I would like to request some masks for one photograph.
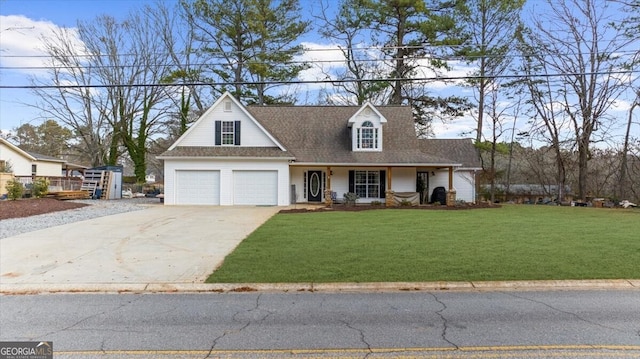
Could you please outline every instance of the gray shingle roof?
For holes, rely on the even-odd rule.
[[[163,158],[168,157],[200,157],[204,158],[209,157],[249,157],[293,159],[292,153],[283,151],[276,147],[250,147],[228,146],[207,147],[185,146],[179,146],[171,150],[165,152],[159,157]]]
[[[357,106],[247,106],[247,111],[273,136],[287,149],[283,152],[277,147],[268,148],[260,147],[177,147],[162,154],[159,158],[176,157],[255,157],[290,158],[299,163],[338,164],[385,164],[408,165],[412,164],[433,165],[462,165],[466,167],[480,167],[478,153],[470,140],[442,140],[418,139],[416,135],[411,108],[407,106],[383,106],[375,108],[388,120],[382,126],[382,151],[358,152],[352,150],[350,129],[347,122],[361,107]]]
[[[472,139],[419,139],[420,148],[421,148],[423,152],[437,156],[445,157],[454,159],[464,167],[469,168],[481,168],[481,163],[479,151],[473,144]]]
[[[342,163],[391,164],[449,164],[460,163],[444,157],[424,153],[420,150],[413,122],[411,109],[406,106],[385,106],[376,108],[387,120],[382,129],[383,146],[380,152],[352,152],[350,128],[347,127],[347,121],[362,107],[356,106],[296,106],[282,107],[250,106],[246,109],[273,135],[295,156],[296,162],[307,163],[338,164]]]

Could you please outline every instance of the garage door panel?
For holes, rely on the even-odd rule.
[[[211,170],[204,171],[194,170],[176,170],[176,203],[188,205],[220,205],[220,172]]]
[[[277,205],[278,189],[278,171],[234,171],[234,204],[239,205]]]

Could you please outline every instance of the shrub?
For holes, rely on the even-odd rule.
[[[16,200],[22,197],[24,193],[24,187],[22,183],[17,180],[8,181],[5,187],[8,191],[7,195],[10,200]]]
[[[382,205],[382,202],[380,201],[372,201],[370,204],[373,206],[378,206]]]
[[[352,192],[349,192],[344,194],[344,200],[346,205],[355,205],[356,202],[358,198],[358,196],[357,194]]]
[[[402,206],[412,206],[412,202],[408,200],[404,199],[400,202],[401,207]]]
[[[40,198],[44,196],[48,193],[49,181],[45,178],[39,178],[34,181],[32,187],[32,196],[36,198]]]

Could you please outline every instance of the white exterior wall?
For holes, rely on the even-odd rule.
[[[220,205],[233,205],[234,201],[233,170],[270,170],[278,172],[278,206],[284,206],[289,205],[289,167],[287,161],[273,160],[263,160],[259,161],[253,160],[218,160],[204,159],[190,160],[182,159],[178,160],[170,159],[165,159],[164,170],[165,168],[165,195],[164,202],[168,205],[175,205],[177,196],[175,177],[176,170],[220,170]]]
[[[10,164],[12,168],[14,175],[19,176],[32,176],[31,168],[32,160],[23,156],[22,154],[16,152],[11,148],[7,146],[3,143],[0,143],[0,159]],[[58,173],[57,176],[61,176]]]
[[[62,167],[61,163],[37,161],[35,162],[36,166],[36,176],[55,177],[62,177]]]
[[[454,171],[453,186],[456,191],[456,200],[463,200],[466,202],[475,202],[475,189],[473,184],[474,172],[467,170],[457,170],[459,171]],[[435,172],[435,176],[429,176],[429,198],[430,199],[434,188],[441,186],[448,190],[448,170]]]
[[[256,124],[253,120],[246,115],[246,113],[231,100],[226,100],[231,102],[231,111],[224,111],[225,105],[223,101],[217,106],[211,108],[193,125],[194,127],[180,139],[179,146],[215,146],[215,121],[241,121],[241,138],[240,140],[241,146],[256,147],[272,147],[276,145]]]
[[[397,167],[392,169],[392,190],[396,192],[416,192],[416,182],[417,178],[416,169],[412,167],[407,168],[405,167]]]
[[[474,182],[475,175],[474,171],[464,170],[454,171],[454,185],[456,189],[456,200],[463,200],[466,202],[475,202],[476,200]]]
[[[51,177],[62,177],[62,162],[35,161],[26,157],[22,154],[7,146],[3,143],[0,143],[0,159],[9,163],[15,176],[32,176],[32,165],[36,164],[36,176]]]

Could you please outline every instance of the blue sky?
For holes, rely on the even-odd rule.
[[[0,0],[0,56],[17,55],[39,55],[37,38],[42,33],[46,33],[46,26],[75,27],[78,20],[88,21],[102,14],[108,14],[117,18],[124,18],[129,11],[144,4],[155,2],[151,0]],[[26,123],[30,123],[37,126],[43,120],[36,120],[38,111],[22,103],[33,103],[34,99],[29,91],[24,89],[0,89],[0,130],[5,132]],[[31,73],[24,71],[0,70],[0,85],[29,85],[27,76]],[[37,61],[12,58],[0,58],[0,66],[21,66],[31,61],[37,67]]]
[[[38,37],[47,33],[48,26],[63,27],[75,27],[78,20],[88,21],[102,14],[107,14],[118,19],[124,19],[130,11],[146,4],[153,4],[156,0],[0,0],[0,67],[11,67],[42,66],[41,59],[34,57],[11,57],[11,55],[37,56],[43,54],[38,49]],[[26,123],[36,126],[42,123],[43,119],[38,117],[38,111],[30,105],[34,104],[37,100],[28,89],[0,89],[0,131],[6,133]],[[9,86],[24,86],[30,84],[29,77],[38,74],[37,70],[0,69],[0,85]],[[331,45],[315,34],[301,38],[305,45],[312,48],[325,50],[310,54],[308,60],[326,60],[330,57],[339,58],[332,46],[332,51],[326,51]],[[450,126],[440,126],[436,131],[437,137],[452,137],[458,135],[463,129],[468,130],[471,123],[460,121]],[[304,17],[310,17],[320,11],[320,0],[300,0]],[[325,78],[317,68],[315,72],[308,70],[305,78],[312,79]],[[164,0],[169,5],[175,4],[179,0]],[[326,0],[325,3],[336,4],[339,0]],[[456,75],[465,75],[460,72]]]
[[[105,13],[119,19],[125,18],[130,11],[146,4],[153,4],[156,0],[0,0],[0,68],[0,84],[4,86],[19,86],[29,85],[29,76],[37,75],[39,71],[31,69],[9,69],[5,67],[15,67],[42,66],[42,59],[35,56],[44,54],[38,48],[38,38],[49,31],[50,27],[75,27],[78,20],[87,21]],[[32,107],[36,100],[27,89],[0,89],[0,131],[7,132],[25,123],[30,123],[36,126],[41,124],[43,120],[38,115],[38,111]],[[473,119],[463,118],[448,124],[434,123],[436,138],[458,138],[463,131],[467,131],[475,126]],[[316,49],[335,48],[315,34],[302,38],[306,47]],[[300,0],[304,16],[309,16],[313,13],[318,13],[321,0]],[[335,58],[335,50],[315,52],[307,55],[306,60],[311,61],[315,59],[325,60],[330,57]],[[465,76],[470,67],[461,66],[448,75],[455,76]],[[315,79],[323,77],[320,71],[305,73],[305,79]],[[533,8],[541,6],[543,0],[529,0],[528,4]],[[621,102],[618,116],[624,116],[624,111],[628,104]],[[434,84],[433,91],[444,91],[448,86]],[[179,0],[164,0],[170,6]],[[335,4],[339,0],[324,0],[328,3]],[[28,56],[30,57],[10,57],[13,55]]]

